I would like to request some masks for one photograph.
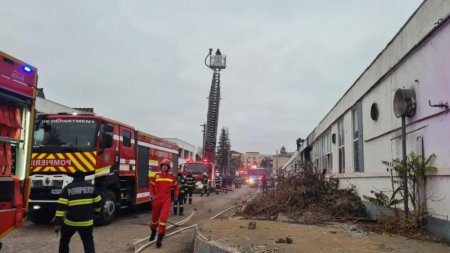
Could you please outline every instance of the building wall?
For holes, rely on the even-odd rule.
[[[165,138],[165,139],[175,143],[178,145],[179,149],[178,160],[178,164],[183,164],[185,163],[189,160],[195,160],[196,152],[196,147],[193,145],[180,139],[176,138]]]
[[[387,191],[392,190],[390,172],[382,162],[402,157],[401,132],[401,119],[397,118],[393,111],[393,100],[396,89],[409,88],[415,90],[417,102],[416,115],[406,119],[407,145],[407,153],[414,152],[422,155],[422,139],[425,158],[434,153],[437,157],[434,164],[439,169],[427,177],[426,196],[431,199],[427,203],[433,221],[429,225],[430,230],[450,240],[450,234],[441,232],[450,230],[450,223],[448,219],[450,212],[450,155],[450,127],[450,110],[442,108],[430,107],[428,103],[450,102],[450,22],[448,18],[450,14],[450,1],[438,0],[430,0],[424,2],[417,11],[383,51],[350,88],[313,131],[308,139],[308,145],[313,147],[312,158],[317,164],[322,154],[318,149],[327,132],[338,135],[337,121],[343,118],[345,147],[345,173],[339,173],[337,144],[332,144],[332,168],[327,172],[340,180],[340,187],[355,186],[359,195],[371,195],[370,190]],[[362,138],[363,164],[364,172],[355,172],[355,150],[353,146],[353,126],[352,109],[361,102],[363,134]],[[370,111],[373,103],[377,103],[380,117],[376,121],[371,118]],[[303,153],[307,145],[302,146]]]
[[[258,152],[246,152],[246,153],[242,155],[241,162],[242,162],[244,167],[247,168],[253,165],[260,166],[263,159],[266,158],[272,159],[272,155],[262,154],[261,154]]]
[[[273,163],[272,174],[276,175],[278,174],[278,170],[282,168],[289,160],[291,158],[292,154],[288,155],[280,155],[282,154],[273,156]]]
[[[63,105],[40,97],[36,97],[36,110],[38,113],[45,114],[70,113],[68,114],[75,113],[83,113],[83,112]]]

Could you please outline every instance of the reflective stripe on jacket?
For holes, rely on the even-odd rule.
[[[177,180],[170,174],[166,173],[161,173],[157,175],[156,175],[154,179],[150,182],[150,194],[154,196],[156,200],[156,198],[167,198],[165,197],[171,198],[171,190],[173,189],[174,193],[174,197],[178,198],[179,194],[179,189]]]
[[[57,207],[55,217],[55,225],[61,225],[63,223],[69,226],[79,226],[84,227],[93,225],[93,213],[100,213],[101,209],[101,197],[94,185],[83,180],[84,181],[74,181],[68,185],[63,189],[60,197],[57,202]]]

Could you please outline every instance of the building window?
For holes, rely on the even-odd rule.
[[[362,106],[361,102],[358,102],[354,108],[352,110],[353,133],[353,140],[354,170],[356,172],[363,172],[364,170],[363,155],[363,142],[362,114]]]
[[[338,122],[338,142],[339,168],[339,173],[345,173],[345,151],[344,130],[343,119],[340,119]]]
[[[131,147],[131,132],[126,130],[124,130],[123,133],[123,146],[126,147]]]
[[[332,169],[332,162],[331,141],[331,131],[328,130],[328,131],[321,136],[317,140],[314,144],[313,153],[314,153],[315,163],[318,170],[320,172],[324,174],[328,174],[331,173]]]

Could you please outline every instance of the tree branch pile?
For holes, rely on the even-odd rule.
[[[340,220],[360,218],[366,217],[366,211],[359,196],[356,193],[354,188],[344,189],[338,189],[338,181],[331,178],[325,178],[322,174],[313,172],[314,170],[311,169],[288,175],[279,175],[274,187],[269,189],[265,192],[247,204],[243,211],[243,215],[254,217],[271,218],[278,216],[280,213],[285,214],[297,221],[306,222],[304,223],[332,220]]]

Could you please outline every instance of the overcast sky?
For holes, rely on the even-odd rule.
[[[306,137],[375,57],[381,51],[423,0],[298,0],[294,1],[276,0],[173,1],[165,0],[118,1],[114,0],[92,1],[0,0],[0,50],[19,58],[39,69],[39,87],[44,88],[47,99],[73,107],[94,107],[97,113],[133,125],[138,129],[160,137],[176,137],[195,145],[202,144],[201,124],[206,121],[207,101],[213,72],[202,63],[210,47],[219,48],[227,56],[228,67],[221,74],[221,97],[218,133],[223,126],[229,127],[232,149],[242,152],[251,151],[273,154],[284,144],[289,152],[295,150],[295,140],[299,137]]]

